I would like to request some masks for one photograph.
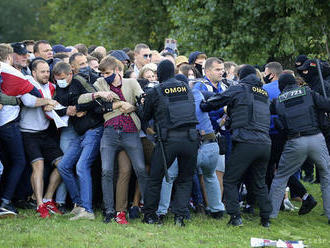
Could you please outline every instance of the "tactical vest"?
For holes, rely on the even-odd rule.
[[[310,91],[305,86],[300,88],[296,88],[285,92],[278,96],[278,100],[276,104],[276,108],[279,118],[288,134],[292,135],[293,134],[304,132],[314,132],[319,130],[318,123],[317,115],[314,107],[314,103],[313,98]]]
[[[230,112],[230,116],[232,121],[231,126],[232,129],[243,128],[250,130],[269,133],[270,124],[270,112],[269,108],[270,102],[269,103],[268,93],[263,89],[259,87],[255,86],[246,85],[242,85],[243,89],[242,93],[237,96],[237,101],[231,109]]]
[[[192,126],[197,124],[198,122],[196,117],[194,99],[192,94],[188,86],[183,82],[177,80],[172,78],[154,87],[156,88],[157,94],[159,98],[159,103],[156,108],[155,119],[161,128],[170,129],[186,126]]]

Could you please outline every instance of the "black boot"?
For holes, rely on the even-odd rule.
[[[177,214],[174,218],[174,224],[178,226],[183,227],[185,226],[185,224],[183,220],[184,220],[184,216],[177,216]]]
[[[230,222],[229,220],[228,225],[237,226],[243,226],[243,224],[242,219],[240,215],[231,215]]]
[[[301,215],[303,215],[309,213],[317,204],[317,203],[310,193],[307,198],[305,199],[307,200],[303,200],[301,207],[299,210],[298,214]]]
[[[264,227],[269,228],[270,226],[270,222],[269,218],[261,218],[261,225]]]

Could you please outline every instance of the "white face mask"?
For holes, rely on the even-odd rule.
[[[192,80],[196,78],[194,77],[196,76],[190,75],[189,74],[188,79]]]
[[[61,88],[66,88],[68,85],[67,81],[65,80],[67,79],[64,79],[60,80],[55,80],[57,81],[57,85]]]

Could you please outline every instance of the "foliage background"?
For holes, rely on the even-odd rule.
[[[302,53],[325,59],[330,59],[329,47],[330,29],[330,1],[315,0],[177,0],[56,0],[1,0],[0,5],[1,12],[0,19],[0,42],[11,42],[26,39],[48,39],[54,44],[61,43],[65,45],[73,45],[79,43],[102,45],[109,49],[134,48],[135,44],[142,42],[150,45],[152,49],[162,50],[165,37],[171,37],[177,39],[180,53],[187,55],[192,51],[198,50],[206,52],[208,56],[219,56],[227,60],[233,60],[238,63],[263,64],[267,62],[276,60],[288,66],[292,65],[295,56]]]

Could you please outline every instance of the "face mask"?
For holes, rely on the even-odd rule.
[[[203,72],[202,65],[198,64],[195,64],[196,69],[199,71],[202,76],[203,76]]]
[[[89,76],[90,72],[90,67],[88,66],[84,67],[79,69],[79,73],[80,73],[86,76]]]
[[[187,79],[194,80],[195,78],[195,76],[191,75],[187,77],[189,78]]]
[[[35,57],[36,56],[32,53],[28,53],[28,60],[32,61]]]
[[[269,74],[263,78],[266,84],[270,83],[273,78],[274,77],[270,78],[271,77],[271,73]]]
[[[57,84],[60,88],[66,88],[68,85],[67,81],[65,80],[67,79],[63,79],[61,80],[56,80]]]
[[[107,83],[109,84],[113,83],[114,79],[115,79],[116,75],[114,72],[113,74],[105,78],[104,78]]]

